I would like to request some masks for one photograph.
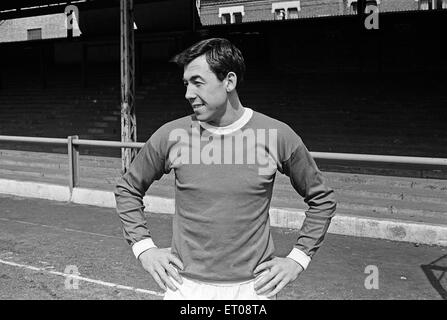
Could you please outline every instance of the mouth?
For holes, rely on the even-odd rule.
[[[205,106],[204,104],[195,104],[193,105],[192,106],[193,110],[196,111],[204,110]]]

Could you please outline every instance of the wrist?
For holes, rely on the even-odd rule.
[[[302,265],[293,259],[289,257],[286,257],[291,260],[296,268],[296,270],[299,272],[297,273],[301,273],[304,269]]]
[[[137,260],[138,258],[139,260],[139,256],[145,251],[151,248],[157,247],[153,242],[151,238],[146,238],[137,242],[132,245],[132,250]]]
[[[137,259],[141,262],[141,257],[149,253],[149,251],[152,251],[150,250],[157,248],[155,247],[150,247],[152,248],[147,248],[147,249],[140,253]]]
[[[291,251],[287,257],[293,260],[302,267],[303,270],[305,270],[310,262],[312,260],[311,259],[307,254],[300,250],[294,247]]]

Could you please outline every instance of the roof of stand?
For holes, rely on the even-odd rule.
[[[120,7],[120,0],[75,0],[71,1],[57,0],[2,0],[0,3],[0,19],[6,19],[26,17],[63,12],[66,6],[72,4],[77,6],[81,9],[88,9],[95,8],[99,9],[103,8]],[[134,4],[157,2],[165,2],[170,0],[134,0]]]
[[[79,14],[79,25],[83,35],[119,35],[120,13],[120,0],[78,0],[74,1],[52,0],[0,0],[0,20],[19,18],[52,14],[63,13],[68,5],[74,5],[78,8]],[[200,20],[196,13],[195,0],[134,0],[134,14],[138,32],[151,31],[162,31],[191,30],[193,23],[200,26]]]

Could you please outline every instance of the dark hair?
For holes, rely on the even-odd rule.
[[[245,63],[241,51],[228,40],[223,38],[212,38],[203,40],[193,45],[171,59],[171,62],[175,63],[179,66],[183,67],[190,63],[191,61],[204,54],[206,55],[206,60],[212,72],[216,74],[217,78],[221,81],[226,77],[229,72],[234,72],[237,76],[238,84],[242,83],[245,71]]]

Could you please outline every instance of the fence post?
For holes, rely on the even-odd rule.
[[[79,182],[79,146],[77,145],[73,145],[73,140],[75,139],[79,139],[77,135],[73,136],[68,136],[68,153],[69,167],[68,165],[69,171],[69,183],[70,193],[72,193],[73,189],[74,188],[78,186]]]

